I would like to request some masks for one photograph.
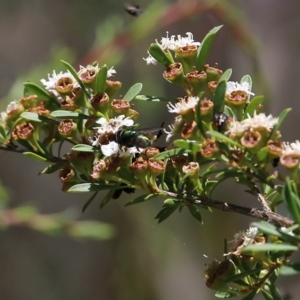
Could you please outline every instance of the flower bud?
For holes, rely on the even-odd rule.
[[[202,156],[208,159],[210,158],[214,158],[218,157],[219,153],[219,149],[215,140],[211,139],[207,139],[202,143],[200,152]]]
[[[107,94],[105,93],[97,93],[99,94],[94,94],[92,98],[89,101],[90,104],[95,110],[96,111],[102,112],[107,110],[109,102],[109,98]]]
[[[58,127],[58,131],[61,136],[65,137],[69,137],[73,136],[77,129],[77,124],[71,119],[65,119],[61,121]]]
[[[130,104],[129,101],[120,99],[114,99],[111,104],[111,107],[115,114],[120,115],[126,115],[127,117],[127,114],[130,108]]]
[[[210,67],[207,63],[204,67],[204,71],[206,72],[207,76],[207,82],[216,81],[218,81],[223,73],[223,71],[215,67]]]
[[[175,83],[183,86],[184,84],[184,77],[182,64],[178,63],[173,63],[172,65],[171,63],[163,73],[163,76],[164,78],[172,83]]]

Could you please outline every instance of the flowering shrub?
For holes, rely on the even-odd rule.
[[[260,291],[266,299],[282,299],[274,284],[279,274],[298,273],[298,265],[289,264],[290,256],[299,249],[300,242],[299,231],[300,218],[299,175],[300,142],[282,142],[279,128],[290,109],[286,109],[277,117],[262,113],[263,96],[257,96],[251,91],[252,85],[251,76],[245,75],[239,83],[230,81],[232,70],[223,71],[214,66],[207,65],[206,61],[214,38],[220,27],[216,27],[208,33],[201,43],[193,41],[193,35],[165,37],[149,46],[147,58],[143,58],[147,64],[161,64],[166,67],[163,76],[166,80],[180,86],[186,95],[166,104],[169,113],[176,114],[172,125],[144,129],[137,121],[139,114],[131,105],[131,100],[166,101],[161,97],[141,95],[142,83],[134,84],[121,99],[115,98],[123,83],[110,79],[117,72],[112,68],[96,64],[81,67],[77,73],[68,63],[64,62],[67,72],[54,73],[41,81],[43,87],[31,82],[25,82],[24,97],[9,104],[5,112],[1,113],[0,135],[1,149],[18,152],[35,159],[51,163],[41,173],[48,174],[58,171],[64,192],[93,192],[83,208],[83,212],[102,190],[108,191],[101,203],[101,208],[113,198],[119,198],[122,191],[133,195],[128,205],[144,202],[156,197],[164,199],[163,207],[156,217],[160,223],[168,218],[173,212],[187,208],[193,217],[202,223],[201,209],[214,208],[255,217],[262,222],[252,224],[247,231],[236,234],[230,248],[225,250],[223,262],[213,261],[206,270],[207,286],[216,290],[219,298],[241,295],[250,300]],[[259,201],[260,209],[244,207],[212,199],[211,195],[220,182],[232,177]],[[282,203],[287,207],[292,219],[276,214],[277,206]],[[155,147],[155,140],[166,133],[166,147]],[[69,152],[61,154],[64,143],[70,143]],[[134,190],[144,190],[142,196],[134,197]],[[278,170],[278,166],[286,170],[284,174]]]

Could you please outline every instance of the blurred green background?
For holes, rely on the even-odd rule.
[[[286,140],[299,139],[298,120],[300,86],[297,82],[299,66],[300,32],[299,1],[251,0],[208,0],[156,1],[142,0],[134,1],[146,11],[137,19],[124,12],[124,1],[110,0],[62,0],[58,1],[40,0],[15,1],[0,0],[0,109],[4,110],[8,103],[21,97],[23,92],[22,83],[26,80],[38,81],[54,70],[63,70],[60,59],[70,62],[76,67],[97,61],[102,65],[115,66],[117,72],[115,79],[123,82],[122,95],[135,82],[144,82],[143,94],[171,97],[182,96],[182,91],[162,79],[162,66],[147,66],[142,58],[147,56],[146,50],[149,44],[169,33],[185,35],[188,31],[193,33],[195,41],[200,41],[212,27],[225,24],[217,36],[209,60],[210,65],[218,63],[220,69],[233,68],[233,80],[239,81],[244,74],[253,76],[253,92],[266,95],[266,112],[276,115],[284,108],[293,106],[293,111],[281,129]],[[100,199],[96,199],[82,216],[81,209],[88,197],[84,194],[70,195],[62,193],[57,174],[38,176],[38,172],[46,166],[15,153],[0,152],[0,178],[10,198],[8,209],[27,204],[37,207],[42,214],[64,213],[78,216],[79,220],[95,220],[110,224],[114,227],[115,234],[111,239],[103,241],[87,240],[77,240],[63,234],[53,237],[29,229],[24,226],[12,226],[0,231],[0,299],[24,300],[41,299],[45,300],[118,299],[175,299],[214,299],[214,292],[206,288],[204,277],[205,266],[215,258],[221,260],[223,252],[223,238],[232,239],[234,233],[247,228],[251,218],[219,212],[203,213],[205,225],[201,225],[186,212],[177,213],[158,226],[154,218],[162,204],[160,200],[124,208],[124,204],[131,199],[129,195],[124,195],[119,199],[111,202],[99,212]],[[170,125],[173,116],[168,116],[165,104],[135,103],[135,109],[141,112],[139,121],[145,126],[157,126],[163,121]],[[248,206],[258,206],[256,200],[248,197],[232,182],[227,182],[215,194],[216,199]],[[298,295],[297,277],[280,280],[279,287],[286,296]]]

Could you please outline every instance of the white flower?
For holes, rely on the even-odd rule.
[[[74,88],[77,87],[79,87],[79,85],[72,74],[68,71],[64,73],[62,71],[59,73],[57,75],[55,70],[54,70],[52,75],[48,74],[48,81],[44,79],[42,79],[40,80],[45,87],[46,90],[56,93],[56,82],[62,78],[71,78],[73,82]]]
[[[198,47],[202,44],[199,42],[194,42],[193,35],[191,32],[187,32],[186,35],[188,36],[184,37],[181,37],[181,35],[177,35],[177,40],[175,40],[175,35],[171,36],[171,41],[168,48],[171,50],[175,51],[176,50],[179,48],[181,48],[189,46],[194,46]]]
[[[132,154],[139,152],[139,150],[135,147],[120,147],[120,145],[114,141],[109,142],[111,143],[105,145],[101,145],[101,150],[103,154],[104,155],[108,157],[115,155],[119,155],[120,157],[125,156],[129,156]]]
[[[180,116],[176,116],[175,119],[174,124],[168,125],[168,126],[170,130],[171,131],[169,131],[165,129],[164,130],[164,131],[167,135],[166,139],[167,143],[176,132],[177,128],[181,125],[182,121],[182,117],[179,115]]]
[[[174,134],[175,132],[175,127],[172,123],[171,125],[168,125],[168,126],[170,130],[170,131],[165,130],[167,129],[163,129],[166,134],[167,134],[166,141],[169,142],[169,141]]]
[[[283,143],[284,148],[282,152],[282,156],[291,156],[295,155],[296,156],[300,156],[300,142],[298,140],[294,143],[284,142]]]
[[[104,155],[108,157],[112,156],[113,155],[118,154],[120,150],[119,144],[117,144],[117,143],[113,141],[111,142],[110,143],[105,145],[101,145],[101,150],[103,154]]]
[[[165,37],[162,38],[160,44],[156,39],[157,44],[163,49],[165,50],[168,49],[174,51],[180,48],[188,46],[194,46],[198,47],[202,44],[199,42],[194,42],[193,38],[193,34],[191,32],[187,32],[186,35],[188,36],[184,37],[180,36],[182,35],[177,35],[177,41],[175,35],[172,35],[170,39],[168,36],[168,31],[167,33],[167,37],[163,38]]]
[[[9,114],[13,113],[14,111],[18,111],[22,106],[17,101],[13,101],[9,103],[7,107],[5,112],[1,112],[1,119],[4,121],[6,121]]]
[[[150,51],[147,51],[148,55],[148,56],[147,58],[143,58],[143,60],[145,60],[147,64],[147,65],[152,64],[156,65],[157,64],[157,60],[148,52]]]
[[[111,67],[107,72],[107,78],[113,76],[115,76],[113,75],[117,73],[115,69],[113,68],[115,67]]]
[[[119,116],[108,120],[108,122],[105,118],[101,118],[96,121],[96,123],[101,125],[100,127],[96,127],[93,129],[96,129],[98,134],[102,134],[110,132],[115,133],[123,127],[123,126],[128,127],[133,126],[134,122],[133,120],[128,117],[125,117],[125,115],[121,115]]]
[[[226,92],[227,94],[231,94],[234,91],[243,91],[247,93],[248,94],[253,95],[251,96],[255,95],[255,94],[251,92],[250,86],[248,82],[244,82],[241,84],[237,82],[229,81],[227,83],[227,87]]]
[[[233,121],[229,123],[228,127],[228,131],[226,131],[226,135],[227,134],[231,136],[240,136],[248,129],[246,125],[241,122],[237,121],[233,119]]]
[[[232,243],[231,251],[228,253],[223,255],[225,256],[232,255],[230,254],[239,255],[242,249],[247,246],[252,244],[256,243],[255,239],[257,236],[258,232],[258,228],[256,227],[250,227],[246,232],[244,231],[239,231],[241,232],[235,234],[234,236],[234,240],[229,242]]]
[[[184,114],[191,109],[193,109],[197,104],[199,100],[199,98],[197,97],[187,97],[189,98],[184,98],[180,99],[180,101],[174,104],[173,105],[170,101],[167,105],[168,108],[170,113],[176,113],[182,115]]]
[[[266,129],[270,131],[274,126],[274,125],[278,123],[278,118],[275,118],[271,115],[267,116],[263,113],[257,114],[255,110],[253,117],[251,117],[248,113],[248,118],[244,119],[242,122],[249,130],[249,128],[256,129],[262,129],[262,128]]]

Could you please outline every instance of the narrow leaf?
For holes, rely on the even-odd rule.
[[[201,215],[198,208],[197,208],[193,205],[189,205],[188,208],[193,217],[198,220],[202,225],[203,223],[202,217]]]
[[[284,120],[292,109],[291,108],[287,108],[281,112],[278,118],[278,122],[276,124],[273,128],[273,129],[270,135],[270,139],[272,139],[273,136],[277,131],[283,122]]]
[[[44,157],[32,152],[23,152],[24,155],[30,158],[35,160],[44,162],[47,161],[47,158]]]
[[[226,136],[219,132],[215,131],[208,131],[208,135],[209,134],[216,139],[220,141],[224,142],[229,145],[235,146],[239,148],[245,148],[242,145]]]
[[[105,65],[103,66],[102,66],[97,74],[96,79],[96,93],[103,93],[105,89],[107,76],[107,66]]]
[[[161,97],[156,96],[142,95],[137,95],[135,98],[135,100],[149,101],[154,102],[164,102],[171,101],[174,99]]]
[[[180,155],[183,155],[181,154],[185,153],[185,149],[178,148],[174,148],[176,149],[167,150],[160,153],[153,157],[153,159],[158,160],[165,160],[165,159]]]
[[[58,122],[57,121],[38,114],[33,112],[23,112],[21,115],[21,117],[27,120],[28,120],[41,123],[41,122],[46,123],[51,123],[58,124]]]
[[[85,204],[82,209],[82,213],[84,213],[87,208],[92,202],[95,198],[97,196],[98,192],[95,192]]]
[[[142,195],[138,197],[133,200],[132,200],[125,205],[125,207],[135,204],[144,202],[149,200],[158,196],[157,194],[146,194]]]
[[[170,66],[169,65],[174,63],[174,61],[170,53],[166,53],[157,43],[152,43],[149,48],[148,50],[152,57],[153,57],[160,63],[166,67]]]
[[[117,185],[99,184],[85,183],[81,183],[79,184],[73,185],[73,186],[69,188],[68,192],[74,193],[85,192],[93,192],[110,189],[116,189],[123,188]]]
[[[276,244],[266,243],[264,244],[254,244],[247,246],[246,247],[242,249],[242,253],[245,254],[250,254],[253,252],[258,252],[263,251],[261,252],[272,251],[281,251],[285,252],[296,251],[298,250],[298,247],[296,246],[284,244]]]
[[[252,98],[250,102],[246,108],[245,112],[245,116],[251,115],[249,116],[253,117],[254,113],[254,112],[258,110],[259,106],[264,100],[264,96],[257,96],[253,98]]]
[[[111,199],[115,191],[114,190],[110,190],[102,200],[100,205],[100,209],[102,209]]]
[[[204,38],[198,50],[197,60],[196,65],[196,70],[197,70],[201,71],[203,68],[207,60],[208,56],[210,52],[211,47],[216,34],[222,26],[223,25],[216,27],[209,31],[207,35]]]
[[[52,112],[51,111],[51,116],[56,118],[79,119],[87,119],[90,117],[86,115],[78,112],[62,110],[56,110]]]
[[[215,94],[213,97],[213,104],[214,102],[213,110],[213,114],[215,115],[217,113],[223,112],[224,108],[225,95],[226,91],[227,85],[226,81],[222,80],[221,82],[220,80],[216,89]]]
[[[160,223],[165,220],[174,212],[175,212],[178,207],[179,206],[173,206],[169,207],[170,206],[163,208],[157,215],[155,218],[156,219],[158,219],[158,223]]]
[[[293,264],[283,265],[280,269],[280,274],[285,276],[294,275],[299,275],[300,273],[300,263],[295,263]]]
[[[74,146],[73,146],[71,150],[73,151],[86,152],[94,152],[95,148],[94,150],[94,147],[86,144],[78,144]]]
[[[48,166],[42,170],[39,174],[51,174],[62,168],[62,167],[66,165],[66,162],[58,162],[60,163],[56,163]]]
[[[175,140],[173,143],[175,147],[184,149],[189,150],[193,152],[197,152],[200,151],[200,144],[196,142],[184,140],[180,139],[181,140]]]
[[[127,92],[123,98],[125,100],[130,101],[134,99],[135,99],[135,97],[139,94],[142,89],[142,83],[137,83],[130,87],[130,88]]]
[[[42,99],[46,101],[52,101],[56,102],[56,106],[59,106],[58,102],[44,89],[36,84],[31,82],[26,82],[22,85],[24,85],[24,96],[26,97],[31,95],[35,95]]]
[[[227,69],[221,76],[219,79],[219,81],[225,81],[227,82],[230,78],[232,73],[232,69]]]

